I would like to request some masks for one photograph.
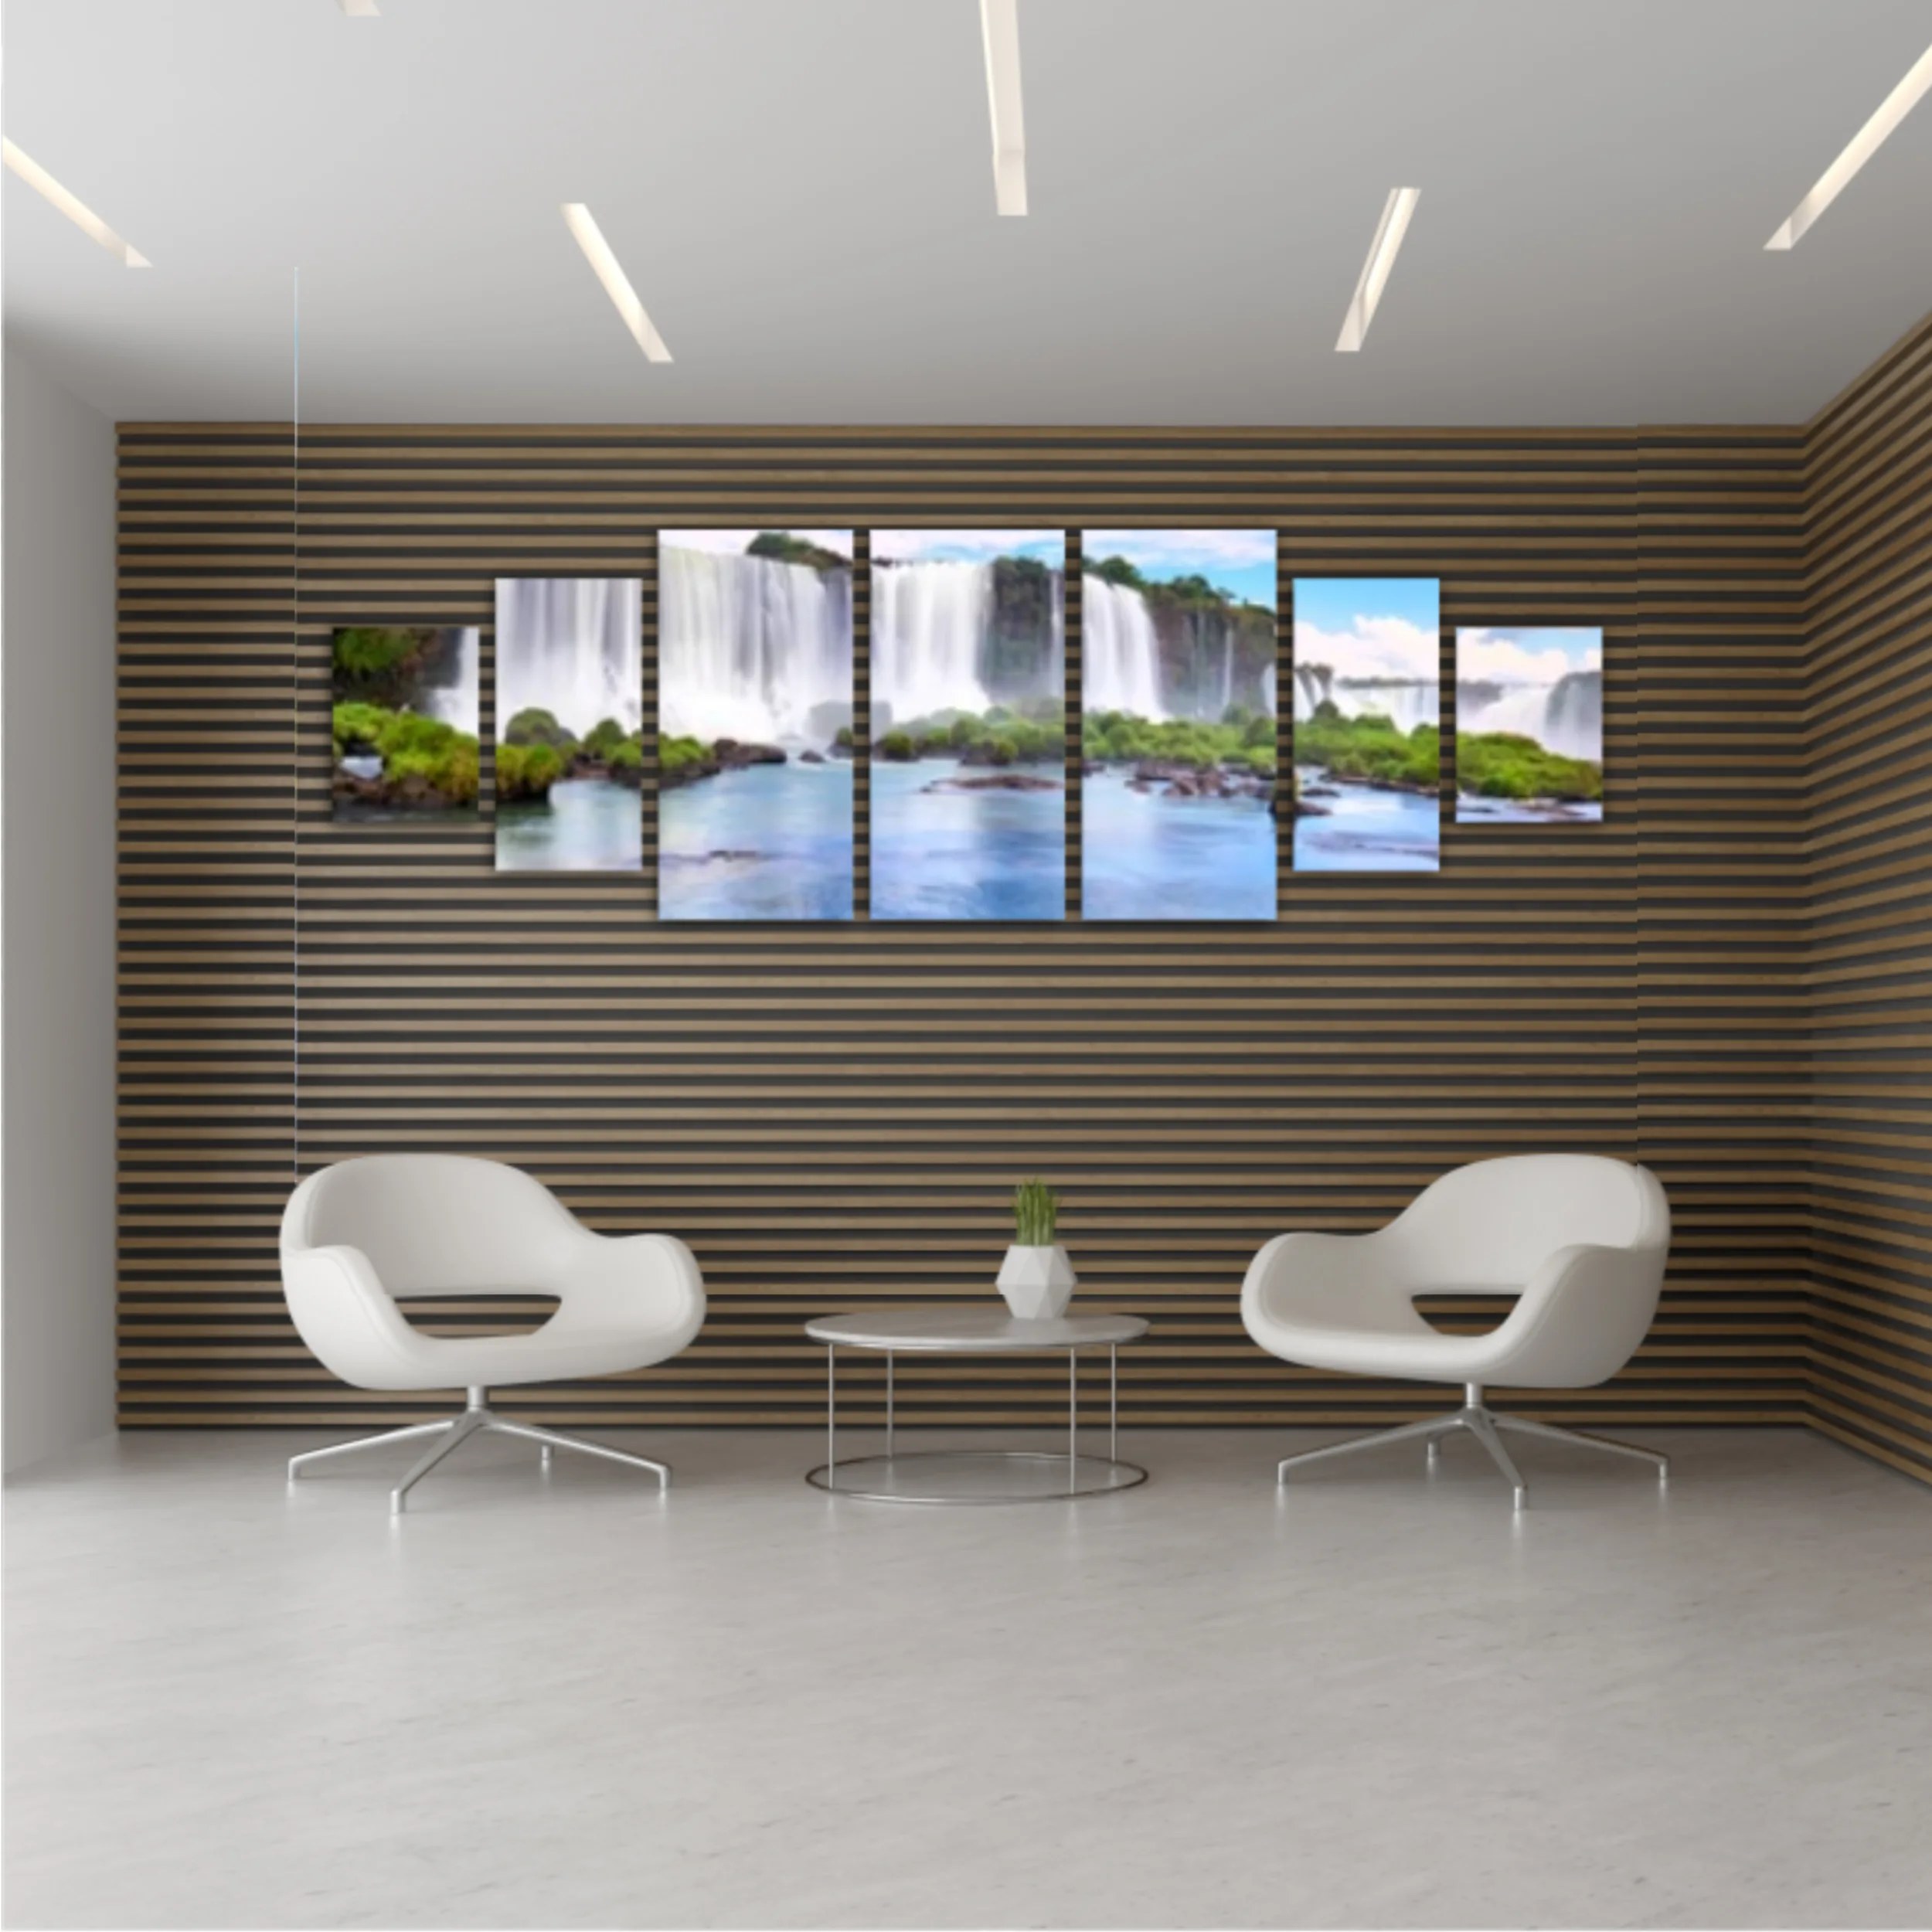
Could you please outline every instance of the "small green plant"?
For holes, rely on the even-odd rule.
[[[1049,1247],[1054,1245],[1060,1196],[1038,1178],[1022,1181],[1014,1191],[1014,1213],[1016,1244],[1023,1247]]]

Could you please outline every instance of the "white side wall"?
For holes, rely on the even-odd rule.
[[[114,438],[112,424],[7,348],[4,358],[4,602],[0,686],[5,741],[0,749],[0,994],[5,1000],[0,1024],[0,1267],[4,1272],[4,1464],[9,1471],[111,1430],[114,1416]]]

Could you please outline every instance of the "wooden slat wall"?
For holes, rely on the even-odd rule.
[[[1811,1401],[1815,1427],[1923,1480],[1932,1481],[1932,325],[1910,336],[1813,425],[1807,461],[1808,632],[1804,722],[1809,785],[1810,992],[1812,1005],[1815,1311]]]
[[[377,1422],[442,1406],[342,1389],[310,1360],[284,1318],[274,1262],[277,1216],[296,1173],[384,1148],[467,1149],[529,1165],[597,1226],[681,1233],[705,1266],[712,1317],[685,1358],[633,1378],[539,1390],[510,1406],[566,1421],[760,1423],[817,1420],[823,1368],[798,1332],[807,1315],[873,1298],[990,1294],[1015,1175],[1053,1176],[1087,1299],[1149,1315],[1156,1335],[1121,1359],[1126,1411],[1144,1423],[1377,1422],[1440,1405],[1437,1392],[1288,1369],[1246,1342],[1236,1301],[1247,1260],[1284,1226],[1368,1227],[1448,1165],[1490,1153],[1566,1145],[1655,1160],[1677,1200],[1680,1241],[1658,1324],[1630,1370],[1604,1389],[1539,1398],[1537,1413],[1608,1422],[1802,1420],[1807,1342],[1804,446],[1796,434],[305,428],[297,559],[287,426],[141,424],[122,430],[121,519],[121,1411],[124,1424]],[[1608,812],[1601,828],[1445,827],[1440,876],[1284,876],[1274,927],[702,927],[655,923],[651,879],[494,875],[491,832],[335,827],[328,821],[327,634],[343,621],[477,622],[490,625],[495,575],[633,572],[644,579],[650,663],[658,527],[772,523],[1259,526],[1283,530],[1283,574],[1439,574],[1446,646],[1458,623],[1600,622],[1607,628]],[[1050,1417],[1064,1399],[1052,1366],[978,1365],[907,1376],[914,1412],[973,1422]],[[300,1080],[292,1079],[299,937]]]

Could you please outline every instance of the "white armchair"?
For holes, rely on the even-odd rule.
[[[1572,1389],[1600,1384],[1628,1362],[1650,1327],[1661,1290],[1672,1225],[1665,1191],[1648,1169],[1604,1157],[1558,1153],[1488,1159],[1452,1171],[1430,1185],[1393,1222],[1365,1236],[1284,1233],[1262,1247],[1248,1271],[1243,1292],[1243,1324],[1260,1346],[1291,1363],[1359,1374],[1465,1385],[1461,1410],[1284,1459],[1278,1471],[1380,1444],[1420,1439],[1433,1464],[1444,1436],[1465,1429],[1481,1442],[1512,1487],[1517,1509],[1527,1505],[1527,1487],[1499,1438],[1499,1430],[1581,1444],[1651,1462],[1667,1481],[1668,1458],[1655,1452],[1489,1410],[1481,1399],[1486,1383]],[[1499,1293],[1518,1298],[1509,1318],[1488,1334],[1453,1336],[1434,1328],[1414,1306],[1420,1294]]]
[[[702,1275],[688,1247],[668,1235],[604,1237],[586,1228],[534,1177],[497,1162],[453,1155],[396,1155],[350,1160],[318,1171],[297,1187],[283,1216],[280,1247],[285,1296],[297,1329],[319,1361],[345,1383],[375,1390],[468,1389],[468,1406],[457,1416],[298,1454],[289,1461],[290,1480],[320,1459],[410,1438],[440,1437],[392,1492],[392,1510],[401,1513],[413,1485],[469,1436],[488,1430],[538,1443],[546,1467],[559,1447],[653,1471],[664,1488],[671,1474],[665,1465],[614,1448],[501,1418],[486,1406],[488,1387],[618,1373],[656,1364],[679,1353],[698,1333],[706,1307]],[[462,1339],[432,1338],[410,1325],[396,1299],[483,1294],[539,1293],[558,1298],[557,1311],[532,1333]]]

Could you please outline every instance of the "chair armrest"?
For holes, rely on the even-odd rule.
[[[550,1326],[559,1335],[577,1331],[642,1325],[662,1335],[676,1338],[672,1353],[696,1336],[705,1318],[706,1299],[702,1273],[689,1247],[676,1237],[656,1233],[605,1236],[585,1229],[585,1240],[573,1251],[567,1276],[553,1284],[561,1304]]]
[[[422,1343],[380,1281],[367,1255],[352,1246],[339,1245],[283,1250],[281,1265],[286,1301],[298,1332],[315,1357],[337,1377],[360,1388],[395,1389],[436,1386],[422,1381]]]
[[[1254,1335],[1257,1322],[1289,1318],[1291,1297],[1294,1315],[1324,1315],[1343,1320],[1368,1297],[1379,1297],[1391,1288],[1374,1232],[1351,1236],[1315,1231],[1294,1231],[1272,1238],[1258,1251],[1245,1277],[1242,1294],[1243,1324]]]
[[[1537,1268],[1507,1320],[1489,1338],[1495,1352],[1493,1379],[1510,1385],[1532,1387],[1588,1387],[1607,1380],[1630,1360],[1649,1329],[1660,1294],[1667,1250],[1662,1248],[1576,1244],[1555,1251]]]

